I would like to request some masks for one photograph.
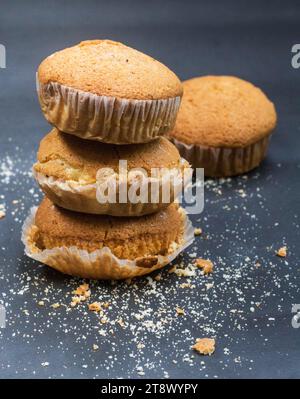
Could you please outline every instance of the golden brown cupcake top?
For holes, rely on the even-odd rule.
[[[106,246],[110,248],[117,256],[132,259],[140,256],[151,255],[156,255],[160,253],[167,253],[169,247],[172,242],[177,241],[181,238],[183,227],[183,221],[182,214],[178,209],[178,205],[172,204],[165,209],[157,213],[137,218],[133,217],[124,217],[122,218],[103,215],[93,215],[74,212],[63,209],[54,205],[49,199],[45,198],[42,202],[37,211],[35,218],[35,224],[38,234],[37,241],[40,249],[49,249],[55,247],[68,246],[75,246],[81,249],[85,249],[90,252]]]
[[[174,130],[169,135],[184,143],[213,147],[244,147],[258,141],[271,133],[276,124],[276,112],[273,104],[260,89],[248,82],[232,76],[205,76],[191,79],[183,82],[184,94]]]
[[[182,95],[182,85],[176,75],[168,68],[158,61],[144,54],[121,43],[108,40],[91,40],[82,42],[72,47],[57,52],[46,58],[38,68],[38,79],[43,84],[54,82],[83,91],[98,95],[111,96],[120,98],[146,100],[157,99],[165,99]]]
[[[83,140],[68,134],[60,132],[55,128],[41,140],[40,146],[38,152],[38,161],[34,166],[35,171],[45,175],[66,180],[70,180],[79,181],[86,184],[95,182],[97,171],[102,168],[110,168],[117,172],[119,167],[119,160],[127,160],[128,170],[135,168],[143,168],[150,174],[152,168],[178,168],[180,163],[180,156],[178,151],[174,145],[166,138],[160,137],[150,143],[127,145],[120,146]]]

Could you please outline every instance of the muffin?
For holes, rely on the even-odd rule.
[[[33,167],[34,176],[47,197],[57,205],[73,211],[97,214],[107,214],[115,216],[138,216],[155,212],[169,205],[182,191],[182,187],[186,180],[183,174],[189,164],[181,158],[177,149],[170,141],[163,137],[149,143],[119,146],[84,140],[61,132],[55,128],[42,139],[37,155],[38,161]],[[119,160],[126,161],[127,167],[124,173],[119,167]],[[109,185],[114,189],[109,197],[107,192]],[[159,173],[154,176],[152,168],[157,168]],[[155,195],[151,195],[152,186]]]
[[[122,279],[147,274],[166,265],[171,261],[187,246],[193,241],[193,230],[183,210],[174,204],[159,212],[139,218],[117,218],[109,216],[91,215],[73,212],[55,206],[47,197],[42,202],[39,207],[32,212],[25,222],[23,229],[22,239],[25,245],[27,255],[66,274],[95,279]]]
[[[229,76],[206,76],[188,80],[183,83],[184,89],[184,94],[175,127],[170,134],[171,140],[176,144],[182,156],[188,160],[195,167],[204,168],[204,175],[214,177],[225,177],[244,173],[258,166],[266,154],[270,136],[276,124],[276,112],[273,104],[260,89],[248,82],[238,78]]]
[[[156,60],[136,50],[117,42],[106,40],[93,40],[81,42],[77,45],[57,52],[46,58],[38,68],[37,77],[37,89],[42,110],[47,120],[60,130],[83,138],[116,144],[142,143],[151,141],[157,137],[163,135],[173,127],[182,95],[182,87],[181,83],[175,74],[165,66]]]

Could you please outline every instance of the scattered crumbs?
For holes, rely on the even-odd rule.
[[[176,267],[177,269],[176,265],[174,265],[168,270],[168,274],[169,272],[171,274],[176,272]]]
[[[117,323],[123,328],[125,328],[126,327],[123,319],[121,318],[117,320]]]
[[[229,349],[225,347],[223,350],[223,351],[225,355],[229,355],[230,354],[230,350]]]
[[[201,268],[204,274],[205,275],[209,274],[213,272],[213,263],[209,260],[204,259],[200,258],[199,258],[195,260],[195,265],[199,268]]]
[[[197,340],[196,338],[196,343],[192,346],[192,350],[193,349],[202,355],[209,355],[209,356],[213,354],[215,350],[215,339],[211,338],[198,338]]]
[[[0,204],[0,219],[4,218],[6,216],[5,209],[4,205],[2,204]]]
[[[80,297],[76,296],[75,296],[71,298],[73,299],[72,300],[70,304],[71,307],[75,307],[78,303],[82,302],[81,301]]]
[[[184,289],[186,288],[190,288],[194,287],[190,284],[192,283],[181,283],[179,286],[179,287]]]
[[[287,255],[287,248],[286,246],[282,246],[284,247],[279,248],[276,253],[277,256],[282,257],[286,257]]]
[[[181,307],[176,307],[176,311],[177,315],[185,315],[185,313],[184,309],[180,308]]]
[[[141,376],[144,376],[145,374],[144,370],[142,366],[137,366],[136,371],[137,369],[137,374]]]
[[[88,304],[88,309],[91,311],[100,312],[102,310],[101,306],[99,302],[94,302],[90,304]]]
[[[59,307],[61,306],[60,303],[55,303],[50,306],[54,309],[60,308]]]
[[[78,295],[80,297],[89,298],[91,293],[90,289],[88,284],[84,283],[78,287],[72,292],[74,295]]]
[[[191,277],[195,275],[195,271],[188,268],[176,268],[175,272],[174,272],[177,276],[182,277]]]
[[[296,215],[289,217],[290,225],[289,237],[280,237],[284,244],[287,240],[290,262],[283,268],[278,268],[272,245],[266,253],[263,238],[276,226],[282,226],[284,216],[278,211],[275,223],[265,223],[274,217],[273,208],[269,208],[265,187],[265,178],[260,180],[257,172],[235,178],[205,179],[205,191],[208,199],[204,212],[200,215],[191,215],[194,226],[202,226],[201,245],[193,244],[169,266],[157,273],[127,282],[117,281],[91,281],[64,276],[24,256],[18,255],[9,257],[15,247],[15,240],[19,239],[21,227],[30,207],[39,203],[42,194],[32,180],[31,167],[35,159],[35,154],[22,153],[13,146],[16,156],[4,156],[0,162],[0,203],[4,205],[10,222],[9,233],[0,229],[0,249],[2,257],[0,279],[0,304],[4,303],[9,320],[8,328],[0,330],[0,348],[21,345],[31,356],[31,365],[22,361],[9,364],[6,358],[0,358],[0,375],[16,377],[34,375],[41,377],[46,370],[51,378],[64,378],[73,373],[76,378],[85,374],[93,378],[136,378],[137,374],[149,378],[173,378],[178,370],[202,377],[214,377],[217,373],[207,364],[209,359],[197,356],[191,349],[196,337],[222,337],[222,345],[218,342],[219,354],[211,360],[218,365],[220,376],[228,374],[234,361],[244,374],[262,367],[255,353],[245,350],[245,343],[251,349],[252,342],[248,340],[254,330],[257,343],[262,350],[271,348],[272,338],[265,338],[265,323],[260,323],[256,314],[262,315],[270,327],[278,328],[280,320],[292,303],[298,303],[300,293],[298,261],[294,243],[299,232],[299,219]],[[217,266],[212,274],[204,281],[194,262],[199,256],[213,260]],[[39,372],[41,365],[48,366],[49,352],[59,352],[65,360]],[[102,310],[94,314],[89,311],[87,303],[99,303]],[[185,316],[179,316],[174,309],[177,304],[185,309]],[[59,303],[64,310],[55,312],[52,307],[45,305]],[[222,219],[222,229],[217,228]],[[118,376],[116,370],[122,370]]]
[[[200,228],[195,228],[194,231],[194,235],[197,236],[201,235],[202,233],[202,229]]]
[[[76,307],[79,303],[84,302],[90,297],[91,293],[90,289],[88,284],[84,283],[85,284],[82,284],[74,290],[72,292],[73,295],[70,305],[72,308]]]

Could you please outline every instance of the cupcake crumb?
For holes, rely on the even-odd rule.
[[[189,283],[183,283],[179,285],[181,289],[182,288],[191,288],[191,284]]]
[[[126,327],[124,322],[122,318],[121,317],[118,321],[117,319],[117,323],[123,328],[125,328]]]
[[[75,307],[77,304],[81,302],[80,297],[76,296],[72,297],[72,300],[70,304],[71,307]]]
[[[197,259],[196,259],[195,263],[197,267],[202,269],[202,270],[205,275],[209,274],[213,272],[213,263],[209,260],[204,259],[200,258],[199,258]]]
[[[176,311],[177,315],[185,315],[185,313],[184,309],[177,307],[176,306]]]
[[[172,274],[173,273],[175,272],[177,267],[176,266],[177,265],[172,266],[168,271],[168,273]]]
[[[194,231],[194,235],[197,236],[201,235],[202,233],[202,229],[200,228],[195,228]]]
[[[209,356],[213,354],[215,350],[215,339],[211,338],[199,338],[195,340],[197,341],[196,342],[192,347],[192,348],[202,355],[209,355]]]
[[[287,248],[286,246],[282,246],[284,247],[279,248],[276,253],[277,256],[282,257],[286,257],[287,255]]]
[[[101,306],[99,302],[94,302],[90,304],[89,303],[88,308],[91,312],[92,311],[98,312],[102,310]]]
[[[78,288],[72,292],[73,294],[81,296],[85,296],[90,292],[89,287],[89,285],[85,283],[81,285]]]

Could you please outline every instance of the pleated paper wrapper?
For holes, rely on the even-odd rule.
[[[171,130],[174,126],[178,110],[180,105],[181,97],[176,97],[164,99],[147,100],[125,99],[115,97],[101,96],[62,85],[56,82],[50,82],[46,84],[40,84],[37,77],[36,79],[39,101],[43,112],[47,120],[61,131],[75,135],[84,139],[95,140],[108,143],[119,144],[123,144],[144,143],[149,142]]]
[[[142,183],[138,182],[141,192],[143,192],[143,186],[150,194],[151,184],[156,184],[157,190],[159,194],[157,202],[146,201],[134,203],[129,201],[127,203],[111,202],[99,202],[97,198],[97,183],[91,184],[81,184],[75,181],[66,181],[42,174],[37,172],[33,169],[33,174],[39,185],[49,199],[57,205],[70,210],[87,213],[96,214],[105,214],[115,216],[140,216],[156,212],[166,207],[176,199],[182,192],[182,190],[187,183],[183,178],[183,170],[189,169],[191,171],[189,164],[182,158],[178,170],[174,170],[172,175],[174,178],[169,187],[168,180],[163,177],[143,177]],[[162,190],[169,191],[169,198],[165,201],[162,200]],[[128,183],[128,190],[130,186]]]
[[[59,247],[51,249],[40,250],[35,245],[32,239],[31,234],[34,223],[37,207],[33,207],[24,223],[22,230],[22,240],[25,246],[25,251],[26,255],[37,261],[45,264],[65,274],[86,278],[97,279],[111,279],[115,280],[131,278],[137,276],[141,276],[163,267],[171,262],[194,241],[194,229],[184,210],[180,208],[183,219],[183,226],[182,243],[171,245],[172,252],[167,255],[147,256],[139,258],[135,260],[120,259],[115,256],[107,246],[103,248],[90,253],[88,251],[79,249],[75,246],[69,247]]]
[[[172,142],[176,145],[182,157],[183,157],[195,168],[204,168],[204,174],[208,177],[222,177],[238,175],[248,172],[258,166],[265,156],[269,145],[270,135],[261,140],[245,147],[230,148],[222,147],[209,147],[190,144],[186,144],[178,140],[173,137],[169,137]]]

